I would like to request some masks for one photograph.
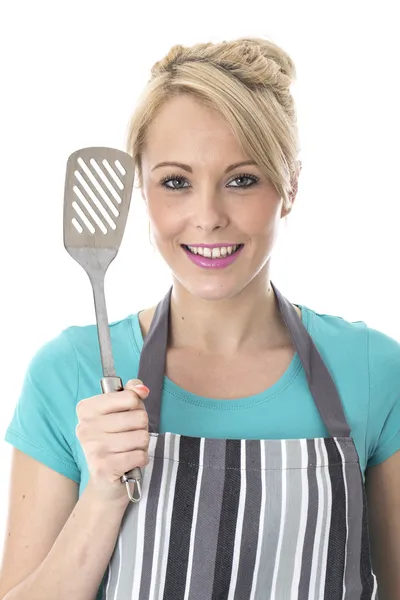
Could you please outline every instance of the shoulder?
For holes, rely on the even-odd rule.
[[[397,376],[397,381],[400,385],[400,342],[383,332],[371,327],[365,321],[349,321],[340,316],[319,313],[308,307],[302,307],[307,311],[308,326],[309,332],[318,346],[327,352],[341,351],[349,363],[358,359],[366,359],[372,386],[381,383],[383,378],[390,374]]]
[[[76,371],[77,366],[75,350],[70,338],[68,329],[65,329],[42,345],[33,356],[28,367],[27,373],[27,377],[37,380],[47,381],[48,386],[56,375],[60,376],[63,372],[69,375]]]
[[[61,336],[67,336],[77,358],[78,362],[89,360],[100,361],[100,356],[98,332],[96,323],[80,326],[74,325],[69,327],[62,332]],[[137,317],[136,315],[129,315],[121,319],[109,323],[109,327],[113,353],[119,351],[121,346],[125,346],[131,343],[133,324]]]
[[[355,433],[363,447],[363,453],[369,467],[384,461],[400,448],[400,342],[385,333],[369,326],[363,321],[348,321],[339,316],[320,314],[305,306],[308,321],[307,328],[323,359],[331,373],[340,393],[347,415]]]
[[[71,326],[61,334],[68,337],[74,352],[78,377],[77,400],[99,394],[100,390],[100,380],[103,376],[98,333],[96,323],[82,326]],[[133,314],[109,323],[112,351],[116,373],[124,383],[130,379],[136,377],[139,365],[140,351],[140,331],[137,314]]]
[[[345,372],[349,365],[349,361],[352,362],[353,372],[355,366],[367,368],[368,358],[368,347],[369,329],[366,323],[362,321],[349,321],[340,316],[331,314],[320,313],[307,306],[301,306],[302,310],[304,314],[303,321],[317,348],[322,356],[328,367],[333,367],[342,368]]]
[[[48,389],[53,385],[57,385],[60,390],[61,386],[69,396],[78,397],[78,390],[82,374],[85,380],[87,375],[98,377],[102,376],[100,353],[97,328],[96,324],[88,324],[82,326],[72,325],[59,332],[56,336],[44,343],[36,352],[30,362],[27,372],[27,377],[33,380],[45,381]],[[110,329],[112,348],[115,360],[118,356],[125,356],[127,348],[132,346],[132,324],[133,314],[122,319],[110,323]]]

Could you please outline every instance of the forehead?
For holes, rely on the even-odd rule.
[[[239,160],[244,156],[237,140],[229,124],[217,111],[207,106],[197,99],[187,94],[182,94],[167,101],[157,114],[147,130],[143,154],[156,159],[162,155],[162,160],[177,159],[177,152],[188,160],[190,156],[194,155],[200,151],[214,153],[235,154]]]

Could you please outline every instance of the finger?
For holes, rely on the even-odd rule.
[[[128,452],[136,450],[143,450],[147,451],[149,443],[149,436],[148,432],[144,430],[138,431],[108,434],[104,441],[104,449],[106,453],[115,453]]]
[[[128,411],[132,410],[143,409],[144,405],[142,400],[138,393],[128,389],[121,390],[123,391],[103,395],[98,397],[96,408],[99,414],[103,414],[103,415],[112,413]]]
[[[132,379],[127,382],[126,383],[124,387],[125,389],[129,389],[139,394],[142,399],[146,398],[149,392],[149,388],[148,387],[144,385],[142,381],[138,379]]]
[[[144,429],[148,431],[148,415],[145,409],[141,410],[128,411],[123,413],[121,412],[104,415],[102,423],[102,427],[104,427],[104,431],[108,433],[113,433],[131,431]]]

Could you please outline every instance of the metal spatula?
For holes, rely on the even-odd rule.
[[[69,253],[84,269],[89,277],[93,291],[103,376],[100,382],[103,393],[121,391],[123,387],[121,379],[116,375],[114,364],[104,290],[104,280],[107,269],[117,254],[124,232],[130,204],[134,180],[134,165],[132,157],[123,151],[105,147],[93,147],[76,150],[68,159],[65,184],[64,205],[64,246]],[[140,468],[136,468],[121,477],[121,482],[126,484],[128,496],[132,502],[138,502],[141,497],[141,482],[142,474]]]

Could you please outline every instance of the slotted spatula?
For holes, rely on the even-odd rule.
[[[104,282],[106,271],[118,252],[125,228],[130,204],[134,180],[134,164],[131,156],[120,150],[104,147],[90,147],[75,151],[69,158],[67,164],[64,200],[64,246],[69,253],[84,269],[88,275],[92,286],[93,292],[103,376],[100,382],[103,394],[123,390],[122,380],[116,375],[114,364],[104,290]],[[141,484],[142,474],[140,468],[135,468],[121,477],[121,482],[126,484],[129,499],[133,502],[138,502],[141,497]]]

